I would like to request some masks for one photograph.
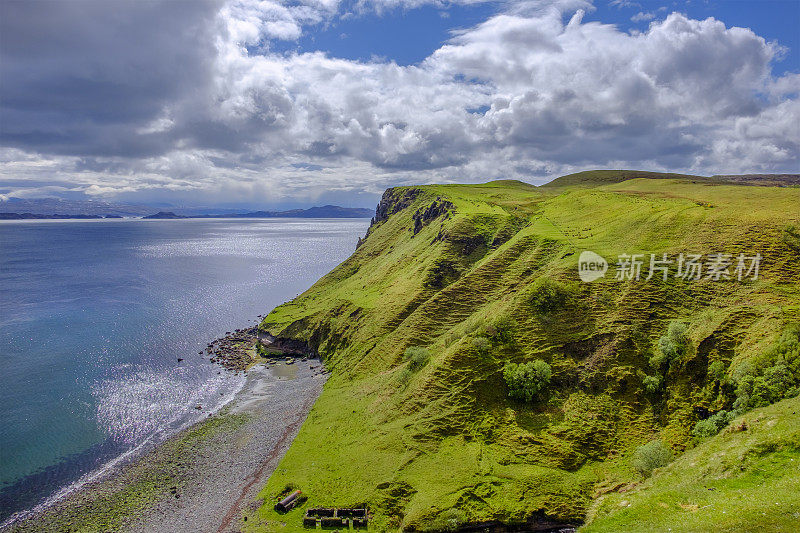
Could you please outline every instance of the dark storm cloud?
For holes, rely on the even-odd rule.
[[[174,140],[158,133],[144,134],[136,132],[159,116],[172,103],[194,89],[207,84],[214,55],[214,17],[219,8],[219,2],[175,1],[118,2],[114,1],[62,2],[12,1],[0,3],[0,113],[2,117],[0,140],[3,144],[48,153],[75,155],[111,155],[144,156],[166,151]]]

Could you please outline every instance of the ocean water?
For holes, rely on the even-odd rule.
[[[29,509],[93,475],[116,460],[160,440],[222,405],[241,387],[244,378],[223,371],[198,354],[208,342],[236,328],[255,324],[256,317],[298,294],[352,253],[358,237],[366,233],[368,219],[270,219],[248,220],[212,220],[0,221],[0,524],[17,511]]]

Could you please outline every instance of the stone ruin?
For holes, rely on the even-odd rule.
[[[348,529],[352,525],[353,528],[366,528],[368,524],[368,513],[366,508],[309,508],[306,512],[303,522],[304,527],[311,528],[316,528],[319,526],[323,528],[341,528]]]

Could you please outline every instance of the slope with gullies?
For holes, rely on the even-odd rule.
[[[613,525],[608,502],[643,481],[632,460],[638,447],[662,439],[677,456],[696,447],[695,424],[721,411],[756,406],[796,394],[800,357],[792,347],[793,324],[800,322],[800,189],[793,187],[754,187],[699,177],[645,173],[616,175],[608,171],[569,178],[540,189],[517,181],[393,188],[385,192],[372,225],[353,255],[300,296],[270,312],[259,327],[280,338],[303,341],[323,358],[332,375],[301,431],[261,494],[265,503],[242,524],[250,531],[300,531],[305,507],[368,505],[372,531],[449,530],[480,523],[584,524],[599,516]],[[614,279],[614,264],[620,254],[711,253],[762,255],[758,280]],[[529,402],[512,399],[502,372],[507,364],[544,360],[553,371],[548,385]],[[606,277],[589,284],[578,280],[577,256],[586,249],[606,257],[611,265]],[[272,510],[276,496],[299,487],[309,500],[285,515]],[[759,396],[758,383],[770,381],[780,361],[789,366],[790,377],[781,391]],[[665,364],[663,342],[673,322],[685,345]],[[765,508],[771,519],[782,524],[784,506]],[[789,339],[779,361],[773,357],[780,339]]]

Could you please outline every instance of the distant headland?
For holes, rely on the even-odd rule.
[[[161,211],[154,214],[142,217],[145,219],[175,219],[198,218],[371,218],[374,214],[374,210],[365,208],[349,208],[332,205],[326,205],[319,207],[313,207],[306,209],[297,209],[282,211],[257,211],[244,213],[224,214],[213,214],[181,215],[170,212]]]
[[[363,208],[351,208],[329,205],[318,207],[313,207],[306,209],[297,209],[282,211],[258,211],[243,213],[211,214],[183,215],[177,214],[171,211],[162,211],[154,214],[133,218],[154,219],[179,219],[202,218],[371,218],[375,212],[371,209]],[[120,215],[110,214],[40,214],[27,212],[23,213],[10,212],[12,213],[0,213],[0,220],[49,219],[117,219],[124,218]]]

